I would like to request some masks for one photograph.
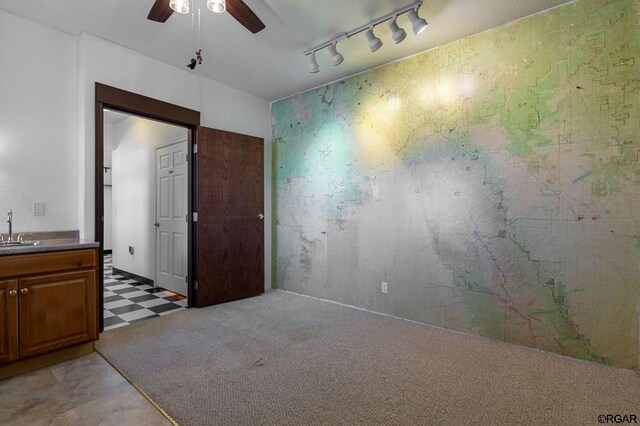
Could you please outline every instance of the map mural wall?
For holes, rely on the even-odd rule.
[[[622,367],[639,369],[640,205],[640,0],[579,0],[574,3],[442,46],[433,50],[273,104],[275,221],[274,228],[274,278],[276,287],[452,329]],[[382,281],[388,282],[388,294],[381,294]]]

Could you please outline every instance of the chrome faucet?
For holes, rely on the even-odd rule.
[[[13,240],[12,231],[12,210],[9,210],[7,214],[8,231],[8,237],[7,241],[10,242],[14,241]]]

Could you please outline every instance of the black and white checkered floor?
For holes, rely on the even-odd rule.
[[[114,275],[112,269],[112,255],[105,255],[104,260],[104,330],[108,330],[128,325],[134,322],[177,312],[187,307],[187,301],[185,297],[164,289],[154,287],[120,275]]]

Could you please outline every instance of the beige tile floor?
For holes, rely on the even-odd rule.
[[[110,365],[96,353],[88,355],[6,380],[0,382],[0,425],[30,426],[45,425],[116,425],[120,426],[133,425],[172,425],[167,419]]]

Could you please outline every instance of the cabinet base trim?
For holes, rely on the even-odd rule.
[[[2,380],[29,372],[88,354],[94,352],[94,342],[90,342],[49,353],[19,361],[0,367],[0,380]]]

